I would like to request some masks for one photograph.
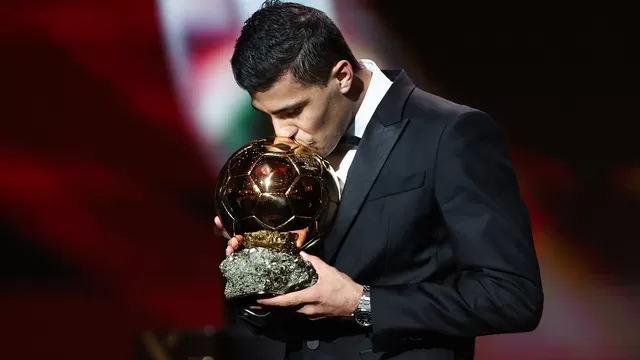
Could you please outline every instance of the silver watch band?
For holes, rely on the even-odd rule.
[[[363,288],[363,292],[360,298],[360,302],[358,308],[364,310],[369,311],[371,310],[370,293],[370,288],[368,285],[364,285]]]
[[[371,301],[370,286],[363,286],[363,291],[360,297],[360,300],[357,308],[353,315],[353,318],[358,325],[367,327],[372,325],[371,306]]]

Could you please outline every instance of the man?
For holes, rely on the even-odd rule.
[[[242,358],[241,352],[254,351],[253,358],[324,359],[378,358],[391,359],[473,359],[475,336],[530,331],[537,327],[542,312],[543,296],[527,210],[520,198],[517,182],[499,128],[486,114],[417,89],[403,71],[381,71],[372,61],[357,61],[336,26],[323,12],[298,4],[268,1],[247,20],[238,39],[231,62],[236,82],[251,95],[253,106],[270,117],[276,135],[294,138],[329,158],[344,185],[339,212],[328,238],[314,250],[317,256],[304,254],[320,275],[317,284],[304,290],[260,301],[260,305],[279,310],[263,318],[244,311],[230,329],[242,343],[237,347],[232,336],[224,344],[231,358]],[[227,255],[240,248],[242,237],[229,239]],[[340,139],[361,140],[344,142]]]

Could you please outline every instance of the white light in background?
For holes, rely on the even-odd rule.
[[[263,0],[236,0],[235,2],[238,9],[238,14],[242,20],[246,19],[262,5]],[[305,0],[301,1],[292,1],[304,5],[316,8],[324,12],[331,18],[335,20],[334,16],[335,14],[334,10],[333,1],[325,0]]]

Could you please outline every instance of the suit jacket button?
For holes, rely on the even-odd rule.
[[[312,350],[314,350],[318,348],[319,346],[319,341],[317,340],[310,340],[306,342],[308,348]]]

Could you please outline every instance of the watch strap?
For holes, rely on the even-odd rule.
[[[371,309],[371,300],[370,287],[366,285],[363,287],[363,291],[360,297],[359,303],[357,308],[353,315],[353,318],[358,325],[363,326],[372,326]]]

